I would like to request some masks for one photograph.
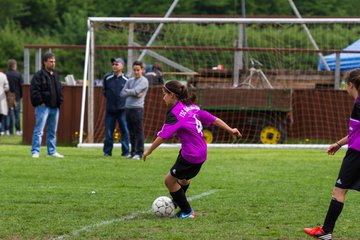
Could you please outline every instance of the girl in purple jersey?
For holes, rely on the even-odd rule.
[[[239,138],[241,134],[237,128],[231,128],[222,120],[201,109],[195,104],[196,96],[188,91],[187,87],[176,81],[171,81],[166,83],[163,89],[164,96],[163,98],[166,104],[170,109],[167,114],[166,121],[162,128],[158,133],[156,138],[149,149],[143,154],[144,160],[161,144],[172,137],[176,133],[181,143],[181,149],[179,154],[175,163],[165,177],[165,184],[169,191],[176,205],[181,209],[176,215],[180,218],[194,218],[195,212],[190,206],[185,194],[190,182],[189,180],[197,175],[201,167],[207,156],[207,146],[203,134],[203,124],[208,126],[213,125],[221,128],[233,135]]]
[[[319,226],[314,228],[304,228],[304,231],[311,236],[315,238],[328,240],[332,238],[332,233],[338,218],[342,211],[346,195],[349,189],[360,191],[360,97],[359,93],[360,89],[360,69],[357,69],[350,72],[346,80],[346,90],[355,100],[349,123],[348,135],[328,147],[328,155],[334,155],[343,145],[348,144],[348,149],[342,163],[337,180],[333,189],[332,197],[323,226]]]

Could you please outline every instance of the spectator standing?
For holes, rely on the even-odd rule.
[[[16,135],[22,135],[21,127],[20,123],[21,101],[23,94],[22,89],[23,81],[24,83],[23,78],[20,72],[17,71],[17,63],[15,59],[9,59],[8,62],[8,70],[6,73],[9,83],[10,90],[8,94],[9,112],[9,128],[10,134],[13,134],[13,129],[15,124]]]
[[[149,85],[163,85],[164,83],[163,75],[162,71],[162,67],[161,67],[160,63],[155,62],[152,66],[150,71],[145,74],[145,76],[148,80],[149,81]]]
[[[31,81],[30,90],[31,103],[35,108],[35,125],[33,135],[31,152],[33,158],[39,158],[43,132],[45,124],[47,128],[46,137],[47,151],[47,155],[54,157],[61,158],[65,157],[56,151],[56,135],[58,123],[60,107],[63,100],[62,87],[59,78],[59,76],[55,70],[55,64],[56,62],[55,55],[49,52],[44,54],[42,59],[43,67],[42,69],[35,73]]]
[[[122,156],[128,157],[130,156],[129,147],[129,133],[125,117],[125,97],[121,97],[119,93],[121,92],[125,85],[128,80],[128,78],[123,74],[124,60],[120,58],[112,58],[111,60],[113,71],[112,73],[106,75],[103,81],[103,90],[106,101],[105,131],[105,138],[103,150],[105,157],[112,156],[113,142],[114,131],[117,120],[120,128],[121,136]]]
[[[142,157],[144,150],[144,103],[145,97],[147,93],[149,84],[147,79],[143,75],[143,63],[140,61],[135,61],[132,66],[133,68],[133,76],[126,84],[121,92],[121,96],[126,98],[125,109],[126,121],[128,125],[130,137],[131,149],[131,154],[127,157],[139,161]]]
[[[0,71],[0,126],[2,121],[3,116],[6,116],[8,113],[8,107],[6,98],[6,94],[5,92],[9,90],[9,86],[7,78],[5,74],[4,73]]]

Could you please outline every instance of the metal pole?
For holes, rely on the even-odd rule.
[[[164,24],[165,23],[160,23],[156,30],[149,41],[146,45],[146,47],[147,47],[151,46],[154,41],[160,32]],[[174,0],[174,1],[165,15],[164,18],[168,18],[179,1],[180,0]],[[138,58],[139,61],[141,61],[145,55],[147,51],[147,49],[145,49]]]
[[[239,83],[240,74],[240,70],[244,70],[244,62],[245,64],[245,69],[247,69],[248,65],[247,61],[248,59],[248,52],[247,52],[238,51],[234,52],[234,56],[233,77],[233,87],[238,87]],[[238,32],[237,47],[241,48],[243,47],[247,47],[246,32],[246,24],[242,23],[238,25]],[[245,18],[246,16],[245,4],[245,0],[242,0],[241,5],[242,18]]]
[[[24,48],[24,82],[25,84],[29,84],[30,82],[30,52],[29,48]]]
[[[308,37],[314,48],[314,49],[319,50],[319,49],[309,30],[305,24],[301,24],[303,28],[308,36]],[[291,5],[295,14],[298,18],[302,18],[296,7],[296,6],[292,0],[288,0],[290,5]],[[330,69],[327,63],[324,58],[322,53],[318,53],[318,55],[321,61],[325,67],[327,71],[330,71]]]
[[[127,75],[130,76],[132,71],[132,65],[134,57],[134,50],[132,49],[128,49],[127,66]],[[133,46],[134,44],[134,23],[129,23],[128,38],[128,46]]]
[[[35,51],[35,72],[39,71],[40,69],[41,71],[42,65],[42,59],[41,52],[41,48],[36,48]]]
[[[234,57],[233,76],[233,87],[238,87],[239,83],[239,79],[240,73],[239,74],[240,69],[243,69],[243,57],[242,59],[243,54],[242,51],[235,51],[234,53]],[[236,47],[242,48],[243,43],[242,39],[243,40],[242,36],[243,30],[243,24],[239,24],[238,27],[238,37]]]
[[[335,89],[339,89],[340,87],[340,53],[338,52],[336,53],[336,57],[335,74],[335,80],[334,87]]]
[[[89,78],[87,82],[88,86],[88,123],[87,121],[88,127],[87,142],[89,143],[93,143],[94,139],[94,67],[95,47],[94,30],[93,23],[91,23],[90,26],[90,65]]]
[[[88,71],[89,61],[90,41],[90,32],[89,29],[87,33],[86,44],[85,55],[84,70],[83,81],[82,96],[81,109],[81,113],[80,117],[81,117],[80,121],[79,138],[79,143],[77,144],[82,144],[83,140],[83,136],[84,120],[85,113],[86,93],[86,83],[88,80]]]
[[[243,24],[242,35],[242,44],[245,48],[248,47],[247,40],[246,28],[246,24]],[[248,68],[248,52],[246,51],[243,56],[245,58],[241,61],[244,63],[244,70],[247,70]],[[242,8],[241,6],[242,12],[242,17],[245,18],[246,18],[246,9],[245,0],[242,0],[241,5],[242,3]]]

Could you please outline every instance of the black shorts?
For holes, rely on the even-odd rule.
[[[336,187],[343,189],[350,189],[360,191],[360,152],[349,148],[347,151],[342,163],[337,180],[335,186]]]
[[[176,178],[180,180],[181,180],[185,179],[188,180],[195,177],[199,172],[203,163],[197,164],[190,163],[183,158],[180,153],[179,153],[178,157],[175,163],[170,170],[171,175]]]

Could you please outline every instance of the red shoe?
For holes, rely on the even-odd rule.
[[[332,240],[332,234],[331,232],[327,233],[323,230],[321,226],[317,226],[319,227],[311,228],[304,228],[304,232],[313,237],[318,239],[327,240]]]

